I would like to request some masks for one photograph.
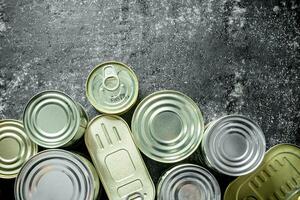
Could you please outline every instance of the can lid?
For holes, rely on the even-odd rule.
[[[31,140],[37,144],[46,148],[55,148],[60,147],[66,144],[73,139],[77,132],[80,126],[80,113],[78,109],[77,105],[70,97],[63,93],[59,91],[45,91],[36,95],[30,100],[25,109],[23,119],[24,126],[27,133]]]
[[[10,120],[0,120],[0,178],[15,178],[20,170],[23,164],[38,151],[37,145],[32,142],[26,134],[23,125],[21,121],[14,120],[8,119]]]
[[[221,200],[221,193],[219,185],[216,179],[209,171],[202,167],[196,165],[190,164],[182,164],[173,168],[167,172],[161,179],[158,185],[158,192],[157,196],[158,200],[180,199],[181,200],[197,200],[204,199],[217,200]]]
[[[39,153],[25,163],[16,179],[15,186],[15,196],[16,200],[30,199],[33,200],[53,200],[51,199],[60,200],[74,199],[79,200],[90,200],[94,199],[94,184],[91,171],[89,169],[79,157],[72,153],[64,150],[53,149],[51,150],[47,150]]]
[[[170,90],[165,90],[163,91],[156,92],[146,97],[137,107],[133,115],[132,122],[132,131],[136,144],[143,153],[150,158],[157,161],[167,163],[177,162],[186,158],[194,152],[198,147],[201,141],[204,129],[204,124],[202,115],[198,107],[194,101],[187,96],[179,92]]]
[[[285,200],[299,200],[300,196],[300,175],[299,171],[300,161],[300,149],[296,146],[288,144],[280,144],[273,147],[267,151],[263,160],[260,166],[253,172],[247,175],[239,177],[229,184],[225,192],[224,196],[224,200],[238,200],[242,199],[249,200],[270,199]]]
[[[129,110],[133,106],[137,99],[138,95],[138,80],[133,70],[126,65],[119,62],[111,61],[100,64],[94,68],[88,77],[86,85],[86,94],[88,99],[93,106],[99,111],[103,113],[112,114],[121,114]]]
[[[202,144],[202,148],[205,154],[205,157],[212,168],[224,174],[232,176],[239,176],[247,174],[251,172],[257,168],[263,159],[266,147],[265,138],[261,128],[257,124],[247,117],[240,115],[229,115],[219,119],[212,123],[205,131]]]

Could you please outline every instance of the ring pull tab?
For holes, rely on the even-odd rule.
[[[104,72],[103,85],[105,89],[112,91],[116,90],[118,88],[120,83],[119,78],[117,74],[116,70],[113,65],[108,65],[103,68]]]

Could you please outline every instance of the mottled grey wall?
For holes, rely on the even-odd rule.
[[[174,89],[185,93],[195,100],[203,112],[206,122],[229,113],[241,113],[251,117],[260,124],[266,136],[268,148],[279,143],[291,143],[300,145],[299,126],[300,110],[299,106],[300,84],[299,54],[300,36],[299,3],[293,1],[211,0],[183,0],[179,1],[165,0],[148,1],[143,0],[0,0],[0,118],[20,118],[25,104],[33,94],[46,89],[58,89],[66,92],[83,105],[88,111],[91,118],[98,113],[91,107],[84,94],[84,86],[87,75],[96,64],[109,60],[117,60],[129,64],[135,71],[139,78],[140,88],[140,98],[160,89]],[[147,159],[155,183],[163,170],[170,166],[158,164]],[[197,153],[188,161],[197,163]],[[226,187],[225,182],[222,187]]]

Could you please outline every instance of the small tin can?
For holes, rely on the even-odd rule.
[[[113,61],[109,61],[96,66],[89,75],[86,84],[86,95],[91,104],[95,107],[95,109],[102,113],[111,114],[122,114],[129,110],[135,103],[137,99],[138,95],[138,80],[133,70],[123,63]]]
[[[26,162],[22,168],[15,182],[15,199],[18,200],[62,200],[96,200],[98,195],[100,184],[96,171],[89,161],[81,156],[64,150],[55,149],[51,149],[39,153]]]
[[[221,193],[219,185],[216,179],[209,171],[202,167],[196,165],[190,164],[182,164],[177,166],[176,166],[171,169],[164,174],[160,179],[157,189],[157,199],[160,200],[209,200],[221,200]]]
[[[229,184],[225,192],[224,196],[224,200],[300,200],[300,151],[299,147],[293,145],[287,144],[280,144],[273,147],[267,151],[262,163],[255,171],[247,175],[239,177]]]
[[[59,91],[44,91],[34,96],[28,103],[25,109],[23,117],[23,121],[25,129],[30,139],[40,146],[47,148],[52,148],[65,147],[70,145],[74,143],[80,139],[83,135],[85,131],[88,121],[88,117],[82,106],[78,103],[77,103],[70,97],[64,93]]]
[[[5,120],[0,120],[0,178],[10,179],[16,177],[22,166],[28,159],[37,153],[38,149],[37,145],[31,141],[25,132],[22,122],[16,120],[9,119]]]
[[[252,120],[242,115],[229,115],[220,118],[210,123],[209,124],[205,131],[201,145],[202,153],[202,161],[208,166],[220,173],[232,176],[239,176],[247,174],[255,170],[262,161],[266,148],[265,137],[260,127]]]
[[[154,200],[155,196],[155,188],[144,162],[132,139],[130,128],[124,120],[117,116],[111,115],[102,115],[95,117],[89,124],[85,136],[85,142],[94,164],[100,177],[101,181],[109,199],[114,200]]]
[[[170,90],[164,90],[162,91],[156,92],[148,96],[139,103],[133,115],[132,122],[132,131],[136,144],[145,155],[154,160],[165,163],[172,163],[180,161],[186,158],[194,152],[198,147],[201,141],[204,130],[204,124],[202,115],[199,108],[193,100],[187,96],[179,92]]]

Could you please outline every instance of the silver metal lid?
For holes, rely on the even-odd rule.
[[[80,113],[78,109],[77,105],[70,97],[63,93],[59,91],[45,91],[36,95],[30,100],[25,109],[23,119],[24,126],[27,133],[31,140],[37,144],[46,148],[55,148],[60,147],[66,144],[71,141],[76,134],[80,126]]]
[[[16,200],[86,200],[90,200],[94,199],[94,182],[92,177],[92,173],[79,157],[72,153],[64,150],[53,149],[44,151],[31,158],[22,168],[15,182],[15,196]]]
[[[162,91],[156,92],[148,96],[137,106],[132,119],[132,131],[136,144],[143,153],[150,158],[157,161],[167,163],[177,162],[186,158],[194,152],[198,147],[201,141],[204,130],[204,124],[202,115],[196,103],[189,97],[179,92],[170,90],[164,90]]]
[[[221,200],[221,193],[219,185],[215,177],[208,171],[204,168],[196,165],[190,164],[183,164],[175,167],[170,170],[163,175],[158,185],[158,192],[157,196],[158,200]]]
[[[224,174],[232,176],[239,176],[247,174],[251,172],[257,168],[263,159],[266,147],[264,134],[259,126],[249,118],[241,115],[228,115],[217,120],[211,123],[205,131],[202,143],[202,150],[204,151],[206,162],[215,170]]]

